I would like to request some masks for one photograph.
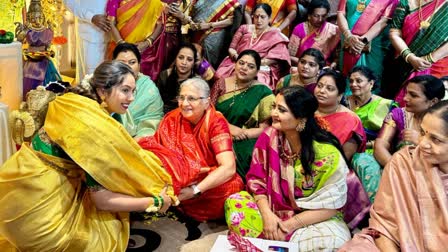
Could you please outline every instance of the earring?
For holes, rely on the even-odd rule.
[[[296,130],[299,132],[301,132],[305,129],[306,125],[306,119],[302,119],[301,122],[300,120],[296,127]]]
[[[100,98],[102,102],[101,102],[100,106],[103,108],[104,108],[108,107],[107,103],[105,101],[105,96],[103,95],[101,95]]]

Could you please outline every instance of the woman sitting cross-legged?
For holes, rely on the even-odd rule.
[[[210,103],[210,90],[208,84],[200,78],[191,78],[181,84],[180,91],[177,97],[179,107],[166,115],[160,123],[159,128],[154,137],[158,143],[176,153],[187,165],[180,167],[176,166],[168,172],[172,175],[174,187],[180,189],[179,197],[180,203],[179,209],[187,216],[199,221],[219,219],[224,217],[224,202],[228,196],[241,190],[243,186],[242,180],[236,173],[235,157],[232,145],[232,139],[227,121],[221,113],[216,111]],[[190,221],[186,223],[190,231],[196,231],[196,235],[189,232],[188,240],[198,238],[197,231],[198,222]],[[153,145],[150,138],[143,138],[139,143],[142,147],[151,149]]]
[[[318,79],[316,88],[314,94],[318,101],[319,106],[316,112],[316,116],[322,118],[325,122],[325,128],[338,138],[343,148],[345,156],[350,160],[356,152],[363,152],[365,148],[366,138],[362,124],[358,116],[353,112],[344,106],[340,104],[345,88],[345,80],[339,72],[332,70],[327,70],[322,73]],[[344,218],[348,226],[353,229],[364,220],[368,213],[370,205],[369,199],[359,179],[352,169],[347,176],[348,194],[347,205],[343,208]]]
[[[218,111],[222,112],[228,121],[233,140],[233,145],[236,157],[237,167],[238,174],[244,179],[249,168],[251,160],[253,148],[258,137],[269,124],[271,108],[275,98],[271,90],[263,84],[257,81],[257,73],[260,67],[261,60],[259,55],[256,51],[250,50],[246,50],[241,52],[235,64],[235,72],[233,76],[223,79],[218,80],[213,87],[211,97]]]
[[[283,88],[276,97],[272,112],[273,125],[261,134],[255,146],[251,167],[247,175],[247,187],[250,193],[244,191],[230,196],[225,205],[227,223],[231,231],[243,236],[264,238],[299,243],[299,251],[315,251],[319,249],[333,250],[338,248],[346,241],[350,239],[350,233],[339,209],[345,205],[347,196],[346,176],[349,171],[339,142],[333,135],[323,129],[315,119],[314,114],[318,107],[317,101],[313,95],[300,86]]]
[[[103,62],[97,68],[89,81],[69,89],[67,93],[58,97],[49,103],[44,126],[34,138],[31,146],[25,145],[0,168],[0,205],[3,206],[0,212],[0,244],[3,237],[21,251],[125,251],[129,240],[129,211],[165,211],[175,198],[170,177],[165,170],[160,159],[152,152],[143,150],[119,123],[109,115],[113,113],[125,114],[128,104],[134,100],[135,78],[132,69],[121,61]],[[9,249],[2,244],[2,251]]]

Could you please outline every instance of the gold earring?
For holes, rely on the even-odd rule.
[[[104,108],[108,107],[107,103],[105,101],[105,96],[103,95],[101,95],[100,98],[102,101],[100,105],[103,109]]]
[[[300,120],[296,127],[296,129],[298,132],[302,132],[305,128],[306,124],[306,119],[302,119],[301,122]]]

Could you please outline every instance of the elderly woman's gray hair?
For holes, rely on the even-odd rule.
[[[188,79],[181,84],[179,90],[186,86],[192,86],[199,90],[201,94],[199,94],[203,97],[209,97],[210,95],[210,88],[207,82],[203,80],[204,79],[197,77],[192,78]]]

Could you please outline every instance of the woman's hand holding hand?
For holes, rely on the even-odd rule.
[[[182,201],[190,199],[194,197],[194,192],[192,188],[188,186],[189,187],[186,187],[182,188],[178,196],[179,201]]]
[[[238,127],[235,127],[232,131],[231,129],[231,133],[234,140],[238,140],[239,141],[248,139],[248,135],[246,130]]]
[[[163,204],[159,212],[163,213],[171,206],[172,202],[171,197],[169,197],[166,193],[168,186],[165,186],[162,190],[160,194],[158,195],[161,196],[163,199]]]
[[[412,65],[413,68],[417,71],[422,71],[427,69],[431,67],[431,63],[422,57],[417,57],[417,56],[413,54],[409,56],[408,57],[408,63]]]
[[[403,140],[407,142],[410,142],[416,145],[418,144],[419,140],[419,134],[416,130],[412,129],[405,129],[403,132]]]
[[[278,223],[277,236],[279,241],[286,241],[286,237],[290,232],[288,228],[288,224],[287,221],[281,221]]]
[[[275,214],[274,214],[270,209],[268,214],[262,215],[263,223],[263,232],[266,239],[273,240],[280,240],[279,233],[279,224],[282,220]]]
[[[361,37],[357,35],[351,35],[348,39],[348,41],[349,51],[354,54],[360,54],[365,45],[362,41]]]

